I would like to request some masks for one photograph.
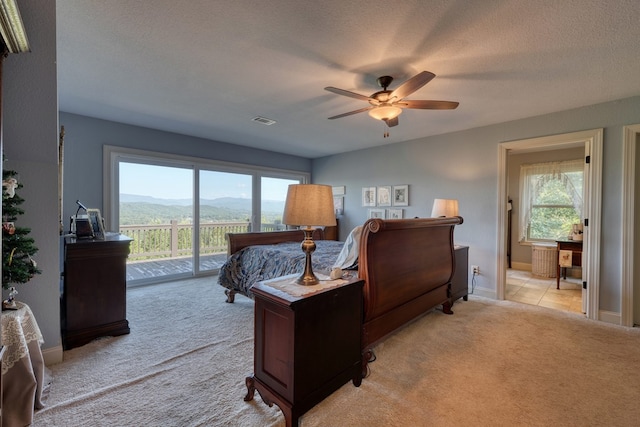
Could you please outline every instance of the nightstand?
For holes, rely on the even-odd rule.
[[[464,246],[454,245],[455,266],[454,273],[451,280],[450,303],[453,304],[458,299],[462,297],[465,302],[468,298],[468,254],[469,246]]]
[[[255,301],[254,374],[246,378],[248,392],[244,401],[252,400],[256,389],[269,406],[276,402],[284,414],[286,426],[297,426],[299,417],[350,380],[358,387],[362,380],[361,335],[363,308],[363,299],[362,295],[363,281],[355,278],[341,285],[319,290],[300,296],[287,293],[273,282],[284,283],[293,281],[298,275],[290,275],[285,277],[258,283],[251,288]]]

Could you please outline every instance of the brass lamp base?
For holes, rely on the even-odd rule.
[[[305,286],[317,285],[320,281],[315,275],[313,271],[312,265],[311,254],[316,250],[316,245],[312,238],[313,228],[308,227],[303,229],[305,236],[303,241],[301,244],[301,248],[306,255],[305,262],[305,269],[303,273],[294,283]]]
[[[320,281],[313,273],[310,276],[305,274],[301,275],[295,282],[296,284],[304,286],[309,286],[316,285],[320,283]]]

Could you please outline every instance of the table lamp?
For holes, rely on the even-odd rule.
[[[283,218],[283,224],[297,226],[304,226],[304,238],[301,247],[306,256],[304,273],[295,281],[301,285],[314,285],[320,282],[313,272],[311,254],[317,248],[312,236],[314,230],[313,226],[335,226],[336,222],[333,201],[332,187],[327,185],[313,184],[291,184],[288,189]]]
[[[435,199],[433,205],[431,217],[433,218],[444,217],[451,217],[458,216],[459,213],[458,208],[458,201],[455,199]]]

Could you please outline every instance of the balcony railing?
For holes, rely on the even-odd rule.
[[[193,224],[179,224],[175,219],[168,224],[148,225],[134,225],[120,226],[120,233],[132,238],[130,249],[129,261],[135,261],[172,258],[189,256],[193,255]],[[201,223],[199,229],[199,247],[200,255],[205,255],[227,253],[227,243],[225,237],[226,233],[238,233],[251,231],[250,222],[226,222],[224,223]],[[284,229],[284,224],[261,224],[262,231],[274,231]]]

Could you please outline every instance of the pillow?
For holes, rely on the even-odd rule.
[[[359,242],[362,230],[363,227],[361,225],[354,228],[349,234],[333,266],[335,268],[347,269],[356,265],[357,263],[359,252]]]

